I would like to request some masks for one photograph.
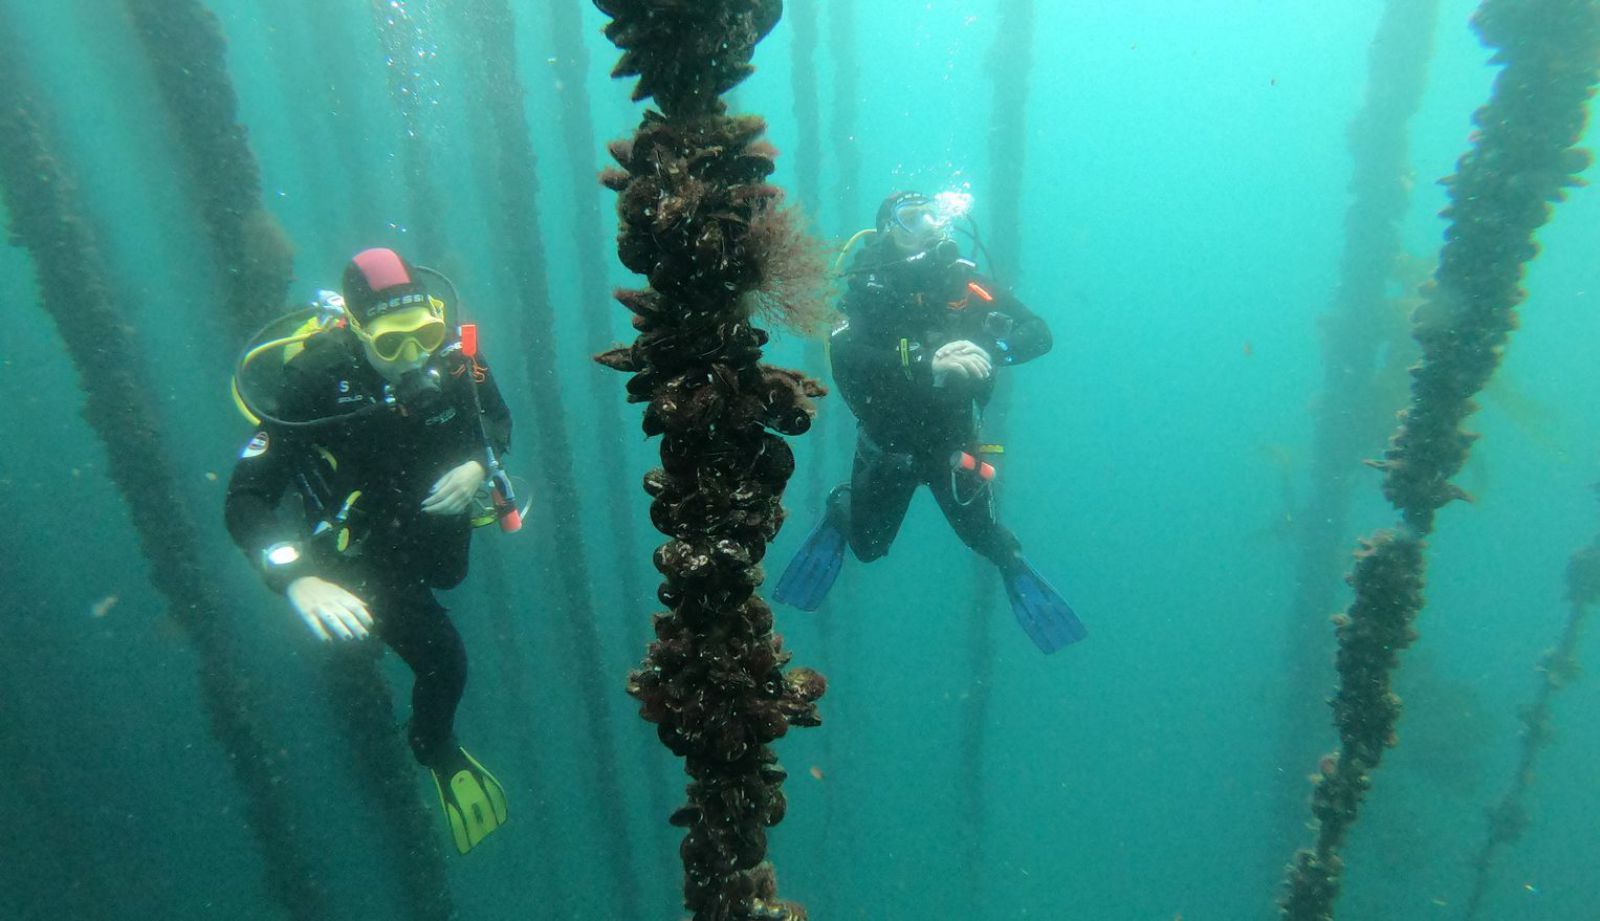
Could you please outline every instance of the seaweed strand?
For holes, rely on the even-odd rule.
[[[985,270],[1013,284],[1020,273],[1022,181],[1027,142],[1026,116],[1032,66],[1035,11],[1033,0],[1001,0],[996,37],[989,51],[987,66],[991,79],[991,121],[989,139],[990,216],[993,229],[988,248],[995,263]],[[963,820],[963,858],[973,914],[981,914],[984,902],[983,845],[987,804],[984,795],[984,769],[990,754],[987,746],[995,667],[993,628],[999,584],[992,564],[975,555],[972,563],[974,599],[969,612],[968,650],[969,682],[960,749]],[[1005,425],[1012,401],[1012,388],[1007,380],[994,393],[984,413],[984,433],[986,440],[1004,441]],[[994,498],[997,512],[1003,505],[997,479]]]
[[[555,59],[554,69],[562,92],[561,121],[576,215],[573,237],[579,254],[577,266],[586,352],[601,350],[614,343],[605,236],[602,228],[601,191],[597,184],[596,140],[586,79],[591,63],[584,40],[582,16],[583,0],[553,0],[547,4],[552,34],[561,52]],[[586,374],[599,468],[598,481],[604,484],[606,524],[613,552],[611,572],[624,603],[625,628],[631,642],[641,646],[648,640],[648,623],[634,609],[647,598],[635,550],[638,544],[636,521],[622,487],[627,478],[625,459],[630,455],[625,443],[622,407],[615,402],[606,374]],[[643,767],[650,804],[657,812],[669,809],[672,796],[664,760],[652,746],[648,749]]]
[[[819,213],[821,144],[820,111],[815,58],[819,39],[818,0],[790,0],[786,12],[791,33],[791,87],[797,135],[795,172],[797,198],[804,209],[814,217]],[[827,465],[813,462],[810,466],[806,484],[805,506],[820,514],[830,479]],[[821,369],[827,364],[820,339],[808,336],[803,349],[805,367]],[[820,426],[815,433],[815,451],[821,457],[831,456],[828,426]]]
[[[537,699],[527,679],[528,663],[519,639],[518,619],[510,601],[512,594],[506,573],[505,552],[500,545],[492,545],[483,549],[475,563],[483,575],[483,595],[486,599],[494,641],[495,663],[505,696],[521,719],[522,724],[516,738],[520,783],[528,795],[528,801],[539,814],[545,814],[550,786],[546,781],[548,760],[538,744],[539,733],[534,714],[548,705]],[[564,877],[557,862],[546,859],[529,860],[532,868],[522,872],[537,874],[541,904],[551,918],[572,917]],[[538,842],[532,851],[539,854],[556,845],[557,831],[548,825],[543,825],[535,834]]]
[[[399,734],[393,731],[396,721],[392,700],[378,664],[383,647],[371,643],[337,651],[323,670],[328,696],[351,744],[362,791],[377,808],[389,832],[383,839],[398,870],[398,881],[407,913],[417,921],[448,921],[455,916],[444,861],[432,814],[419,796],[410,752]]]
[[[669,610],[654,617],[656,638],[628,685],[663,744],[686,762],[688,802],[669,821],[686,830],[680,853],[685,867],[684,898],[696,921],[789,921],[806,917],[803,906],[778,899],[775,870],[766,860],[767,833],[785,814],[784,772],[769,744],[793,727],[818,725],[816,703],[826,684],[812,669],[784,670],[791,657],[773,631],[773,614],[755,590],[764,577],[760,562],[783,520],[781,494],[795,463],[783,436],[808,431],[822,387],[799,374],[759,363],[767,333],[751,324],[751,311],[765,280],[791,272],[796,216],[778,207],[782,192],[767,182],[776,152],[761,139],[765,126],[757,116],[729,117],[720,96],[749,75],[754,45],[776,25],[782,5],[774,0],[707,0],[689,5],[648,0],[595,0],[610,20],[604,33],[622,52],[612,76],[638,78],[632,98],[655,100],[635,135],[610,147],[621,168],[603,174],[605,185],[620,193],[618,253],[624,267],[649,278],[649,289],[618,291],[617,298],[634,316],[637,340],[597,357],[603,365],[629,373],[629,402],[645,403],[644,432],[661,438],[661,466],[644,477],[654,525],[669,539],[656,550],[654,563],[664,578],[657,596]]]
[[[547,6],[555,39],[566,51],[555,59],[555,72],[562,88],[561,120],[577,215],[574,237],[579,254],[577,265],[586,350],[603,349],[613,343],[607,264],[601,254],[604,249],[600,196],[593,179],[599,170],[595,157],[596,138],[585,79],[590,61],[583,40],[579,0],[558,0]],[[625,451],[622,414],[600,374],[588,375],[603,483],[616,484],[623,482]],[[624,599],[641,598],[639,568],[632,557],[635,529],[634,519],[619,494],[608,487],[607,522],[617,556],[614,573]]]
[[[239,343],[281,311],[292,274],[293,249],[276,218],[262,207],[260,169],[246,141],[246,129],[237,120],[237,98],[226,67],[226,40],[215,15],[195,0],[124,0],[188,162],[188,170],[201,220],[208,232],[218,275],[224,282],[223,311]]]
[[[539,224],[537,159],[523,101],[524,92],[518,75],[514,17],[507,0],[476,0],[464,9],[464,20],[475,32],[489,89],[485,98],[495,136],[499,205],[496,217],[523,323],[523,348],[530,372],[530,399],[539,433],[535,444],[536,466],[546,477],[539,498],[548,504],[557,535],[581,535],[581,513],[561,385],[555,376],[558,363],[554,332],[554,313],[545,281],[545,249]],[[603,679],[603,656],[589,575],[586,545],[581,539],[560,540],[560,558],[553,567],[558,584],[545,597],[565,607],[574,650],[577,691],[588,711],[585,723],[595,767],[594,776],[602,826],[612,838],[613,886],[623,916],[639,917],[634,851],[629,836],[608,699],[610,687]]]
[[[834,196],[843,217],[840,223],[846,227],[852,226],[860,211],[860,179],[862,168],[860,129],[860,67],[858,59],[857,0],[830,0],[829,47],[835,66],[834,83],[834,107],[832,115],[831,133],[836,145],[837,183]]]
[[[1463,914],[1464,921],[1473,921],[1479,916],[1498,851],[1519,841],[1530,823],[1524,803],[1535,776],[1534,769],[1539,756],[1552,740],[1551,715],[1555,695],[1579,676],[1577,653],[1583,625],[1592,606],[1600,600],[1600,537],[1575,553],[1569,561],[1567,572],[1568,615],[1557,643],[1543,655],[1538,668],[1539,684],[1532,704],[1522,712],[1521,748],[1511,784],[1495,807],[1486,811],[1488,834],[1473,862],[1473,881]]]
[[[339,161],[345,198],[340,204],[346,241],[353,247],[357,240],[370,240],[371,229],[381,213],[377,186],[365,155],[365,139],[376,135],[374,121],[364,104],[363,91],[368,84],[369,64],[365,56],[348,53],[359,41],[351,14],[341,6],[318,0],[298,0],[294,15],[304,21],[312,59],[312,74],[325,93],[326,115],[333,140],[331,153]],[[272,4],[262,0],[263,8]]]
[[[989,143],[992,228],[987,246],[994,262],[987,271],[1014,285],[1020,264],[1023,189],[1022,185],[1027,149],[1026,119],[1035,26],[1035,6],[1032,0],[1001,0],[996,38],[990,50],[988,66],[992,81],[991,121]]]
[[[0,558],[8,562],[0,599],[0,619],[11,641],[0,646],[0,768],[10,780],[9,794],[0,800],[0,824],[29,830],[27,848],[8,851],[8,859],[0,864],[0,918],[94,917],[101,907],[126,898],[123,873],[142,870],[156,860],[124,847],[124,839],[97,837],[93,825],[68,804],[80,788],[57,773],[28,769],[26,765],[59,764],[68,756],[57,747],[76,739],[57,730],[61,705],[54,685],[33,681],[34,670],[41,664],[36,632],[27,628],[30,624],[55,625],[61,621],[54,610],[38,614],[39,601],[49,597],[42,568],[31,565],[37,544],[13,517],[8,528],[0,532]],[[4,456],[7,445],[0,443],[0,469],[16,470],[15,459]],[[4,483],[6,499],[22,484]],[[43,720],[27,717],[43,703]],[[54,554],[54,547],[43,546],[44,553]]]
[[[1401,515],[1402,523],[1363,540],[1350,580],[1356,597],[1346,613],[1337,617],[1339,687],[1332,702],[1341,748],[1323,759],[1310,804],[1318,832],[1315,847],[1298,853],[1288,872],[1281,910],[1291,921],[1330,921],[1342,877],[1341,847],[1387,746],[1393,745],[1401,704],[1390,683],[1399,655],[1417,636],[1412,624],[1423,602],[1424,544],[1440,507],[1466,495],[1450,481],[1464,463],[1476,436],[1461,427],[1475,407],[1473,398],[1495,371],[1525,293],[1520,286],[1524,267],[1539,251],[1533,236],[1591,160],[1574,146],[1581,135],[1600,66],[1600,5],[1590,0],[1485,0],[1472,20],[1482,41],[1495,50],[1493,62],[1502,66],[1488,103],[1475,114],[1474,142],[1447,181],[1451,202],[1442,214],[1450,220],[1435,277],[1412,324],[1423,358],[1412,370],[1412,397],[1382,462],[1384,495]]]
[[[402,133],[398,144],[407,199],[407,231],[415,235],[415,249],[436,260],[443,252],[444,215],[442,201],[432,177],[432,161],[427,113],[433,100],[434,81],[428,72],[438,55],[426,3],[408,3],[401,0],[370,0],[370,7],[383,54],[390,101],[399,117]]]
[[[994,566],[981,557],[975,557],[972,567],[972,604],[968,607],[967,656],[969,674],[958,755],[961,790],[961,820],[962,862],[966,877],[970,917],[981,917],[985,901],[983,863],[987,802],[984,794],[985,769],[992,757],[988,747],[995,660],[993,628],[1000,582]]]
[[[1284,762],[1312,755],[1321,742],[1311,735],[1320,717],[1318,689],[1326,683],[1330,646],[1324,628],[1328,612],[1334,608],[1350,506],[1362,460],[1377,450],[1393,426],[1393,403],[1383,399],[1386,371],[1379,363],[1385,346],[1404,335],[1403,316],[1385,294],[1403,250],[1400,229],[1409,201],[1408,124],[1422,103],[1438,10],[1438,0],[1389,0],[1370,46],[1365,101],[1346,131],[1352,166],[1339,282],[1331,303],[1319,321],[1323,366],[1323,383],[1314,403],[1309,502],[1294,512],[1296,543],[1296,589],[1291,607],[1286,656],[1292,686],[1301,692],[1284,694]],[[1298,801],[1289,819],[1296,835],[1303,822]]]
[[[28,249],[33,258],[42,307],[49,313],[77,370],[85,397],[84,418],[107,449],[108,474],[126,503],[155,587],[168,603],[168,611],[193,648],[200,665],[199,688],[212,730],[244,795],[247,821],[264,857],[266,890],[291,919],[321,921],[335,917],[328,896],[301,844],[289,797],[280,780],[285,767],[279,746],[269,743],[256,717],[257,699],[240,675],[225,606],[202,567],[198,530],[172,472],[176,467],[155,422],[154,388],[124,305],[118,303],[94,233],[79,205],[75,182],[55,153],[38,117],[39,106],[19,70],[12,26],[0,17],[0,190],[10,217],[11,241]]]
[[[836,181],[831,199],[838,209],[830,230],[847,239],[860,227],[861,176],[863,165],[860,110],[861,76],[858,55],[858,0],[829,0],[827,48],[834,65],[833,100],[829,129],[833,144]],[[847,412],[823,413],[817,433],[818,438],[837,445],[854,444],[855,430]],[[840,455],[848,461],[850,455],[847,450]],[[825,375],[823,379],[831,385],[833,379]]]
[[[792,36],[791,49],[792,56],[791,81],[794,114],[797,132],[795,177],[797,199],[812,215],[818,211],[820,186],[820,164],[822,156],[819,101],[816,66],[816,56],[819,40],[819,0],[790,0],[786,11]]]

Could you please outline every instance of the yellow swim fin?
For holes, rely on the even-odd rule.
[[[504,789],[497,779],[464,749],[459,748],[441,764],[431,769],[443,810],[458,852],[465,855],[488,835],[507,821],[507,802]]]

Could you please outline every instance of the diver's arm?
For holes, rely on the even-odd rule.
[[[310,447],[296,429],[264,423],[242,451],[231,475],[225,500],[224,517],[229,533],[272,590],[283,593],[290,582],[310,572],[308,555],[300,544],[306,535],[300,530],[286,524],[276,511],[285,493],[291,486]],[[332,412],[318,402],[317,394],[331,392],[324,376],[309,372],[311,350],[286,364],[280,391],[280,407],[286,418],[312,418]],[[276,563],[268,559],[268,550],[282,544],[295,548],[294,555],[281,550]],[[283,562],[291,554],[295,560]]]
[[[232,538],[254,564],[270,588],[284,595],[310,631],[321,640],[365,638],[374,622],[363,600],[338,585],[317,576],[297,536],[280,525],[275,509],[295,470],[292,446],[286,436],[274,444],[272,436],[263,429],[250,441],[232,473],[225,502],[225,521]]]
[[[243,451],[231,475],[225,500],[224,517],[226,526],[235,543],[258,570],[272,590],[282,592],[294,577],[304,574],[304,553],[297,547],[292,555],[297,559],[289,560],[287,551],[280,555],[280,562],[276,564],[268,560],[268,549],[280,544],[294,544],[300,536],[287,529],[280,521],[276,509],[294,474],[294,445],[286,435],[263,428],[254,435]]]
[[[848,322],[831,333],[829,350],[834,377],[844,389],[870,386],[870,382],[896,376],[912,382],[932,383],[931,354],[922,342],[907,338],[867,337]]]
[[[461,356],[461,364],[454,365],[451,374],[458,383],[454,385],[454,403],[459,413],[456,431],[460,439],[445,462],[452,464],[433,484],[420,505],[425,514],[451,516],[467,512],[474,498],[487,479],[496,459],[509,448],[511,415],[485,363]],[[480,381],[473,378],[480,371],[484,378]]]
[[[1053,337],[1044,319],[1035,314],[1010,292],[996,291],[996,299],[983,314],[984,336],[978,341],[990,352],[996,365],[1014,365],[1028,362],[1049,352],[1053,344]]]

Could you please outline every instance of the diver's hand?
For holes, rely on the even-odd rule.
[[[985,350],[968,340],[958,340],[942,346],[935,352],[931,366],[937,380],[952,374],[959,377],[978,380],[988,379],[992,372],[992,360]]]
[[[456,515],[467,511],[470,503],[486,479],[487,472],[483,464],[474,460],[460,465],[450,470],[437,480],[420,506],[425,513],[437,515]]]
[[[363,600],[338,585],[315,576],[304,576],[296,579],[287,586],[286,594],[291,604],[315,636],[324,641],[330,641],[336,637],[347,640],[365,638],[374,622]]]

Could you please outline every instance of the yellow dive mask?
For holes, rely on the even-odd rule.
[[[351,329],[366,342],[378,358],[388,362],[413,362],[436,351],[443,345],[448,330],[442,318],[444,302],[429,296],[429,304],[379,316],[363,327],[351,322]]]

